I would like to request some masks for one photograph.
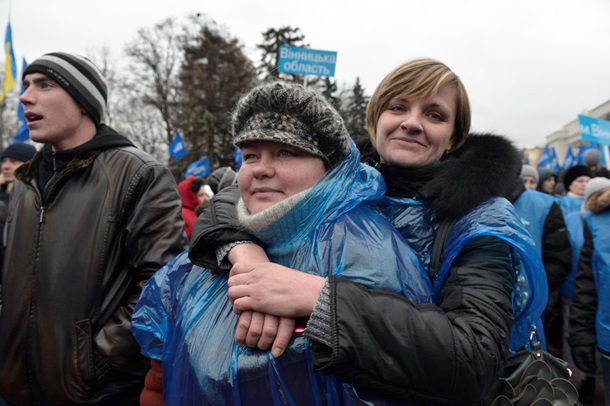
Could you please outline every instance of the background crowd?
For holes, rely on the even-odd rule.
[[[316,403],[401,402],[407,404],[477,404],[497,379],[509,355],[529,345],[530,333],[537,327],[550,352],[570,362],[582,404],[591,404],[610,387],[610,275],[610,180],[596,149],[585,152],[585,163],[558,173],[521,164],[518,150],[501,134],[471,134],[469,97],[458,76],[441,62],[424,58],[403,63],[386,76],[372,95],[365,115],[371,143],[358,150],[337,110],[318,92],[293,83],[271,80],[251,88],[231,110],[231,142],[242,149],[243,168],[219,167],[208,176],[175,179],[170,170],[103,122],[108,94],[105,76],[89,59],[57,51],[35,59],[23,73],[24,91],[20,98],[34,145],[14,143],[3,150],[0,213],[3,231],[3,264],[0,291],[0,395],[9,404],[175,404],[254,403]],[[435,246],[437,239],[445,239],[437,268]]]

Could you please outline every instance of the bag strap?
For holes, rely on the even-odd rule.
[[[434,281],[439,273],[443,258],[445,249],[450,231],[455,222],[455,218],[444,218],[442,221],[436,233],[432,249],[430,261],[429,272],[431,280]]]

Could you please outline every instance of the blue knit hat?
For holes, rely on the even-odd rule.
[[[29,161],[34,155],[37,151],[35,147],[29,144],[22,142],[9,145],[1,154],[0,157],[0,161],[5,158],[11,158],[23,162]]]

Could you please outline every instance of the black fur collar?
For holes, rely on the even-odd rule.
[[[453,153],[446,155],[438,166],[415,169],[376,165],[384,176],[390,196],[423,198],[430,201],[440,218],[454,218],[468,211],[480,203],[493,196],[510,197],[515,185],[515,178],[519,176],[522,164],[519,150],[505,137],[489,133],[471,133],[463,146]],[[375,153],[368,153],[362,158],[367,164],[375,163]]]

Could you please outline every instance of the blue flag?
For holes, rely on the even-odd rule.
[[[544,149],[540,156],[538,161],[537,168],[545,167],[550,168],[552,164],[553,160],[553,149],[549,147],[548,143]]]
[[[242,163],[242,157],[240,149],[237,147],[235,147],[234,150],[234,159],[236,166],[237,170],[238,169],[241,167]]]
[[[180,134],[179,130],[169,146],[169,153],[175,160],[179,161],[183,157],[187,155],[186,147],[182,139],[181,133]]]
[[[561,166],[560,166],[558,158],[556,152],[554,148],[551,148],[552,155],[551,168],[552,169],[556,172],[559,173],[561,170]]]
[[[209,159],[206,155],[206,157],[194,162],[189,165],[186,171],[186,176],[192,175],[196,177],[204,177],[209,176],[211,171]]]
[[[23,142],[29,140],[29,130],[27,126],[27,122],[26,118],[24,114],[24,108],[22,103],[19,103],[17,111],[17,116],[19,120],[20,125],[15,135],[13,136],[12,143]],[[23,58],[22,64],[22,72],[24,72],[27,66],[27,62],[25,58]],[[25,90],[22,82],[21,86],[21,90],[20,94],[23,94]]]
[[[566,156],[564,161],[563,168],[566,169],[570,168],[576,165],[577,163],[577,158],[573,153],[571,146],[568,146]]]

